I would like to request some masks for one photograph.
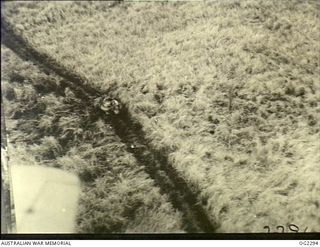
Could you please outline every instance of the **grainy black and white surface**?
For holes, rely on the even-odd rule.
[[[184,2],[124,2],[113,5],[107,2],[5,2],[2,15],[2,86],[8,122],[8,131],[14,152],[24,159],[34,159],[43,164],[75,172],[79,175],[83,184],[77,224],[79,233],[168,232],[245,233],[275,231],[298,231],[316,232],[320,230],[319,206],[320,183],[319,102],[320,6],[318,1],[275,1],[245,1]]]

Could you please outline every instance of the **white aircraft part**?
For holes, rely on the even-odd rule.
[[[16,229],[17,233],[73,233],[75,229],[75,223],[77,210],[78,200],[80,192],[80,184],[77,176],[59,169],[30,165],[23,165],[11,164],[11,171],[16,220]]]

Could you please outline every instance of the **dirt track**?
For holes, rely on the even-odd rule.
[[[155,182],[162,192],[168,195],[172,204],[175,208],[183,213],[183,217],[185,229],[184,230],[188,232],[214,232],[216,227],[209,219],[202,207],[197,204],[197,191],[191,191],[188,185],[171,166],[168,162],[166,155],[160,151],[152,149],[146,139],[141,126],[130,114],[124,106],[119,115],[114,115],[111,119],[106,117],[103,111],[96,108],[98,116],[108,124],[112,126],[116,134],[126,146],[128,152],[132,153],[138,162]],[[3,39],[2,42],[24,60],[30,60],[44,71],[51,73],[55,73],[64,79],[60,87],[52,90],[59,91],[63,91],[67,86],[71,89],[77,98],[86,103],[83,107],[93,107],[93,102],[96,97],[100,96],[99,92],[89,86],[84,79],[69,71],[45,54],[40,54],[10,28],[10,24],[2,20],[3,23],[1,31]],[[112,97],[112,91],[109,96]]]

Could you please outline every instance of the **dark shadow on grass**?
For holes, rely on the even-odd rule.
[[[132,153],[139,163],[159,187],[162,193],[167,194],[173,206],[177,209],[182,212],[183,216],[185,231],[189,233],[214,233],[217,225],[212,224],[207,214],[200,204],[197,195],[199,192],[191,190],[187,183],[169,163],[165,150],[154,150],[150,147],[150,143],[146,140],[145,135],[142,129],[142,125],[133,118],[125,106],[123,106],[122,111],[117,115],[106,116],[104,111],[97,108],[95,114],[105,120],[105,122],[111,124],[115,132],[126,145],[128,152]],[[67,69],[56,61],[46,54],[39,52],[11,28],[10,24],[1,17],[1,42],[13,51],[24,60],[30,60],[45,72],[50,73],[54,72],[64,79],[60,86],[62,91],[66,87],[70,88],[78,99],[83,102],[83,107],[92,107],[95,98],[101,95],[99,92],[90,86],[86,79]]]

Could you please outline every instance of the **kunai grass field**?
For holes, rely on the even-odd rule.
[[[12,144],[9,148],[10,162],[15,161],[38,164],[64,169],[78,174],[82,183],[82,193],[79,208],[77,227],[77,231],[81,233],[97,233],[120,232],[132,233],[137,232],[183,232],[182,227],[181,215],[172,207],[166,195],[162,195],[152,181],[136,162],[132,155],[125,150],[125,146],[119,140],[109,125],[105,126],[103,122],[96,117],[93,109],[83,107],[83,103],[70,95],[66,97],[64,91],[55,90],[61,81],[59,77],[41,72],[36,66],[29,62],[23,61],[7,48],[2,46],[2,60],[6,66],[2,75],[2,87],[7,120],[7,131]]]
[[[114,5],[107,2],[4,2],[2,17],[11,33],[25,41],[43,59],[45,66],[57,68],[63,74],[79,78],[72,82],[74,87],[86,88],[117,99],[131,117],[125,124],[132,126],[131,120],[140,124],[149,151],[164,156],[168,167],[184,182],[196,199],[196,204],[211,223],[215,233],[266,232],[265,225],[276,231],[276,226],[294,224],[309,232],[320,232],[320,106],[320,3],[312,0],[251,0],[233,1],[206,2],[125,2]],[[119,133],[93,114],[92,101],[73,97],[71,92],[56,90],[64,79],[41,71],[33,62],[21,59],[4,43],[1,48],[2,60],[2,83],[12,152],[79,173],[83,183],[83,194],[78,218],[79,232],[96,233],[125,232],[190,232],[184,225],[186,215],[167,195],[141,165],[141,161],[124,147],[124,139],[119,139]]]

